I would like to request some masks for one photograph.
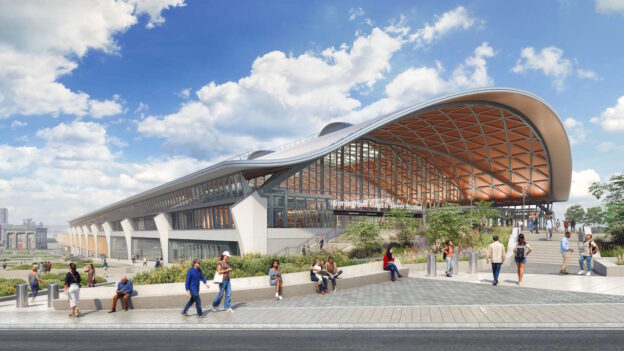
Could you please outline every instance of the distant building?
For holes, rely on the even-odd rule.
[[[44,227],[42,223],[38,225],[30,219],[25,219],[23,225],[8,226],[6,229],[3,229],[5,240],[4,247],[8,249],[22,250],[31,249],[48,249],[47,240],[47,228]]]
[[[0,208],[0,225],[4,225],[8,224],[8,209],[6,208]]]

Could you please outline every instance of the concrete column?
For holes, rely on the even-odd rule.
[[[132,224],[128,218],[125,219],[121,221],[121,225],[123,229],[126,241],[127,247],[128,261],[132,263],[131,256],[131,241],[133,230]]]
[[[97,259],[98,256],[98,236],[99,232],[96,224],[91,224],[90,226],[91,232],[94,238],[94,254]]]
[[[230,209],[238,233],[239,247],[242,255],[253,253],[267,254],[268,246],[267,213],[267,198],[260,196],[256,190]]]
[[[160,213],[154,217],[155,224],[160,237],[160,241],[163,258],[163,264],[169,264],[168,257],[168,246],[169,234],[172,230],[171,219],[169,213]]]
[[[84,257],[89,257],[89,248],[88,241],[89,243],[88,237],[89,239],[90,230],[88,226],[87,225],[83,225],[82,227],[83,231],[83,235],[85,239],[85,248]]]
[[[111,241],[112,227],[110,223],[108,222],[104,222],[102,225],[106,237],[107,247],[107,257],[110,258],[111,256]]]
[[[70,226],[69,229],[68,235],[69,239],[70,255],[73,255],[74,251],[74,244],[73,231],[74,233],[73,227]]]
[[[82,230],[80,226],[77,226],[76,229],[77,233],[78,251],[78,256],[81,257],[82,257],[82,250],[83,252],[82,245]]]

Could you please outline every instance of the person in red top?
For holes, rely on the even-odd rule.
[[[567,219],[567,217],[564,221],[564,231],[566,232],[568,231],[569,223]]]
[[[393,252],[392,248],[388,248],[386,253],[384,256],[383,260],[383,264],[384,270],[390,271],[391,275],[391,280],[395,282],[395,274],[400,278],[402,278],[402,276],[399,272],[397,267],[394,262],[394,259]]]

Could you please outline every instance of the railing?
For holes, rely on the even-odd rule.
[[[315,235],[304,242],[298,245],[285,247],[278,251],[275,255],[297,255],[301,253],[304,247],[306,247],[306,254],[310,246],[316,245],[320,245],[321,238],[324,240],[324,244],[328,244],[329,241],[333,239],[342,234],[343,230],[342,228],[333,228],[328,231],[324,233],[319,235]]]
[[[276,152],[285,150],[297,145],[299,145],[309,141],[317,139],[319,137],[317,133],[310,135],[304,137],[273,148],[268,149]],[[233,156],[224,161],[241,160],[247,160],[249,156],[253,151],[249,151]]]

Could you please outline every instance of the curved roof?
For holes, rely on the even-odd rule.
[[[523,188],[529,198],[546,202],[567,200],[570,192],[572,165],[569,141],[563,124],[553,109],[539,97],[524,91],[504,88],[486,88],[459,93],[416,105],[361,123],[333,131],[284,150],[277,151],[252,159],[230,160],[222,162],[131,197],[76,219],[78,220],[122,206],[141,201],[239,171],[257,173],[265,169],[280,169],[316,159],[342,146],[359,139],[370,139],[377,142],[401,145],[431,160],[463,189],[475,198],[501,201],[522,198]]]

